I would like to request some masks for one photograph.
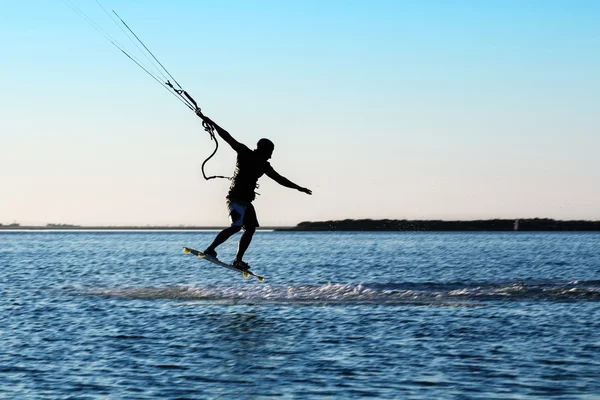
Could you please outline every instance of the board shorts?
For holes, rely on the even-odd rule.
[[[258,228],[259,224],[255,210],[251,203],[239,202],[232,200],[227,199],[227,205],[230,221],[232,227],[242,227],[245,229],[249,229]]]

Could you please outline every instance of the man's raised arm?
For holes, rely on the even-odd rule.
[[[213,127],[214,127],[220,137],[231,146],[233,150],[237,150],[240,144],[240,143],[235,140],[229,133],[218,125],[208,117],[202,114],[200,109],[196,110],[196,114],[201,118],[207,123]]]
[[[271,168],[265,172],[266,175],[282,186],[298,190],[302,192],[307,194],[312,195],[312,191],[306,188],[300,186],[294,183],[293,182],[277,173],[274,169]]]

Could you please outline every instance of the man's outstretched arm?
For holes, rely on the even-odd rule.
[[[300,186],[294,183],[293,182],[277,173],[274,169],[271,169],[267,171],[266,170],[265,174],[279,184],[285,187],[295,189],[307,194],[312,195],[312,191],[306,188]]]
[[[202,114],[200,108],[195,112],[204,121],[214,127],[220,137],[226,142],[235,150],[237,151],[238,147],[239,147],[240,143],[235,140],[229,133],[218,125],[208,117]]]

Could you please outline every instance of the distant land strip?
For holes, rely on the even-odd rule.
[[[285,227],[279,226],[258,228],[262,230],[272,230],[281,232],[318,231],[444,231],[584,231],[600,231],[600,221],[572,220],[557,220],[545,218],[532,218],[528,219],[500,219],[478,220],[409,220],[375,219],[353,219],[322,221],[308,221],[302,222],[293,227]],[[224,226],[106,226],[92,226],[61,224],[49,224],[42,226],[23,226],[17,223],[4,225],[0,223],[0,230],[99,230],[119,230],[130,231],[141,230],[159,231],[222,230]]]
[[[543,218],[535,218],[531,219],[502,219],[457,221],[435,220],[395,220],[385,219],[381,220],[365,219],[353,219],[309,222],[301,222],[297,226],[289,228],[276,228],[275,231],[600,231],[600,221],[569,220],[565,221]]]

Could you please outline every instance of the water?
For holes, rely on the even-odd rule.
[[[159,398],[275,398],[478,399],[525,398],[600,399],[600,233],[257,233],[247,258],[266,279],[263,284],[181,252],[183,245],[203,249],[215,232],[6,232],[0,234],[0,398],[66,399],[105,398],[134,399]],[[222,259],[231,260],[235,251],[236,239],[218,249]]]

